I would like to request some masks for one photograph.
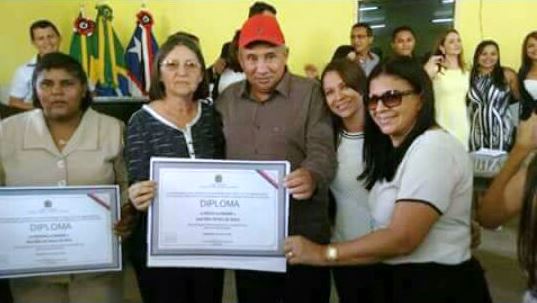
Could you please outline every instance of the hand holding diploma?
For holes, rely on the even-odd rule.
[[[155,195],[156,185],[155,181],[141,181],[131,185],[128,190],[129,199],[133,206],[139,211],[145,212],[148,208],[152,201]]]
[[[305,200],[311,198],[316,188],[316,183],[311,173],[308,169],[304,168],[298,168],[292,172],[284,178],[284,184],[288,189],[293,198],[297,200]]]

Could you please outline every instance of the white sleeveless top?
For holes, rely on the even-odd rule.
[[[530,95],[534,100],[537,100],[537,80],[533,79],[525,79],[524,81],[524,85],[526,89]]]

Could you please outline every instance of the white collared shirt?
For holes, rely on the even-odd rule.
[[[37,56],[36,56],[26,64],[20,66],[16,71],[13,78],[10,90],[10,96],[22,99],[28,103],[32,103],[32,76],[36,66],[37,62]]]

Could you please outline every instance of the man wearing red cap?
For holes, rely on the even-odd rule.
[[[224,91],[215,104],[222,116],[226,144],[226,155],[228,159],[252,160],[289,160],[293,170],[285,179],[285,184],[291,195],[289,225],[290,234],[302,235],[312,240],[328,243],[330,235],[328,216],[328,186],[333,177],[336,163],[333,142],[333,130],[331,126],[329,113],[324,103],[320,87],[317,82],[291,74],[286,67],[288,52],[283,34],[274,16],[256,15],[247,20],[241,30],[239,41],[239,60],[247,79],[234,84]],[[304,266],[289,266],[286,274],[242,270],[236,271],[237,291],[239,302],[329,302],[330,276],[327,268]]]

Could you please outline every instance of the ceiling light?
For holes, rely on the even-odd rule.
[[[359,9],[359,11],[370,11],[379,9],[379,7],[377,6],[368,6],[364,7],[362,5]]]
[[[453,22],[453,18],[435,18],[437,19],[432,19],[431,22],[434,23],[451,23]]]

